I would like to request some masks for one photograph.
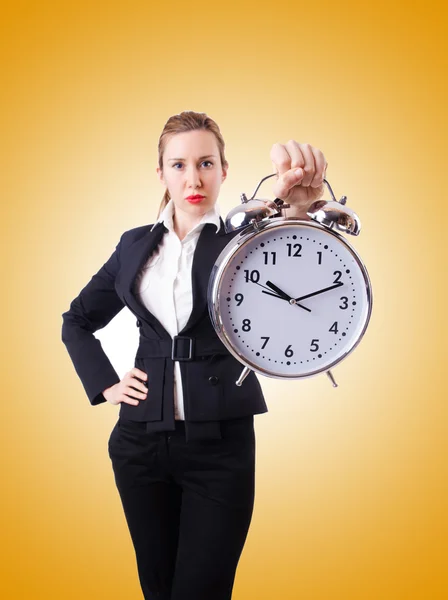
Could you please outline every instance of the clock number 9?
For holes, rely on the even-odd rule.
[[[240,306],[244,298],[243,294],[239,293],[238,292],[235,296],[235,301],[237,302],[237,306]]]
[[[252,270],[249,274],[249,270],[244,270],[245,279],[246,283],[250,281],[256,283],[258,282],[260,278],[260,274],[258,270]]]

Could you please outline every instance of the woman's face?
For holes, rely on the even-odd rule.
[[[157,172],[161,181],[167,188],[174,203],[176,212],[180,211],[189,215],[200,217],[214,206],[218,197],[221,184],[226,179],[227,169],[222,168],[216,138],[212,132],[204,130],[196,130],[173,135],[166,144],[163,156],[163,171],[158,167]],[[202,197],[195,200],[188,197],[201,195]]]

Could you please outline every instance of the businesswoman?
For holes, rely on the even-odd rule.
[[[109,455],[136,556],[139,579],[145,600],[230,600],[235,574],[252,516],[254,500],[255,446],[253,415],[268,411],[257,376],[251,371],[240,388],[234,384],[243,367],[227,350],[214,332],[208,313],[206,292],[209,276],[216,258],[236,232],[226,234],[216,203],[228,170],[223,139],[218,126],[207,114],[187,111],[169,118],[159,139],[157,175],[166,189],[156,223],[124,231],[112,255],[73,301],[63,316],[62,338],[92,406],[107,402],[120,406],[119,418],[109,438]],[[291,204],[288,215],[306,218],[307,207],[322,194],[326,163],[323,153],[313,146],[290,140],[285,144],[275,143],[269,154],[278,177],[273,189],[275,196]],[[93,333],[107,324],[125,305],[135,315],[140,334],[134,367],[120,379]]]

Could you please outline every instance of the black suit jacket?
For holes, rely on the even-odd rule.
[[[112,255],[72,302],[68,311],[63,313],[62,338],[92,406],[106,401],[101,391],[121,381],[93,332],[103,328],[125,305],[136,317],[140,332],[140,342],[133,365],[147,373],[148,395],[135,406],[122,402],[120,406],[120,416],[137,421],[146,421],[151,430],[169,430],[174,428],[174,365],[171,355],[172,338],[153,314],[149,312],[134,292],[134,286],[139,271],[158,245],[167,229],[162,223],[134,228],[123,233]],[[239,388],[234,384],[244,367],[228,351],[218,338],[210,320],[207,303],[207,287],[213,265],[220,252],[237,232],[226,234],[223,220],[217,233],[214,225],[206,224],[201,231],[193,258],[192,273],[193,305],[189,320],[179,335],[191,337],[197,341],[194,360],[180,362],[186,421],[207,422],[267,412],[267,408],[257,376],[251,371]]]

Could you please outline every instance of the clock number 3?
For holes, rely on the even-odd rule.
[[[342,309],[347,309],[348,307],[348,297],[341,297],[340,300],[343,301],[343,305],[341,306],[340,304],[339,308]]]

